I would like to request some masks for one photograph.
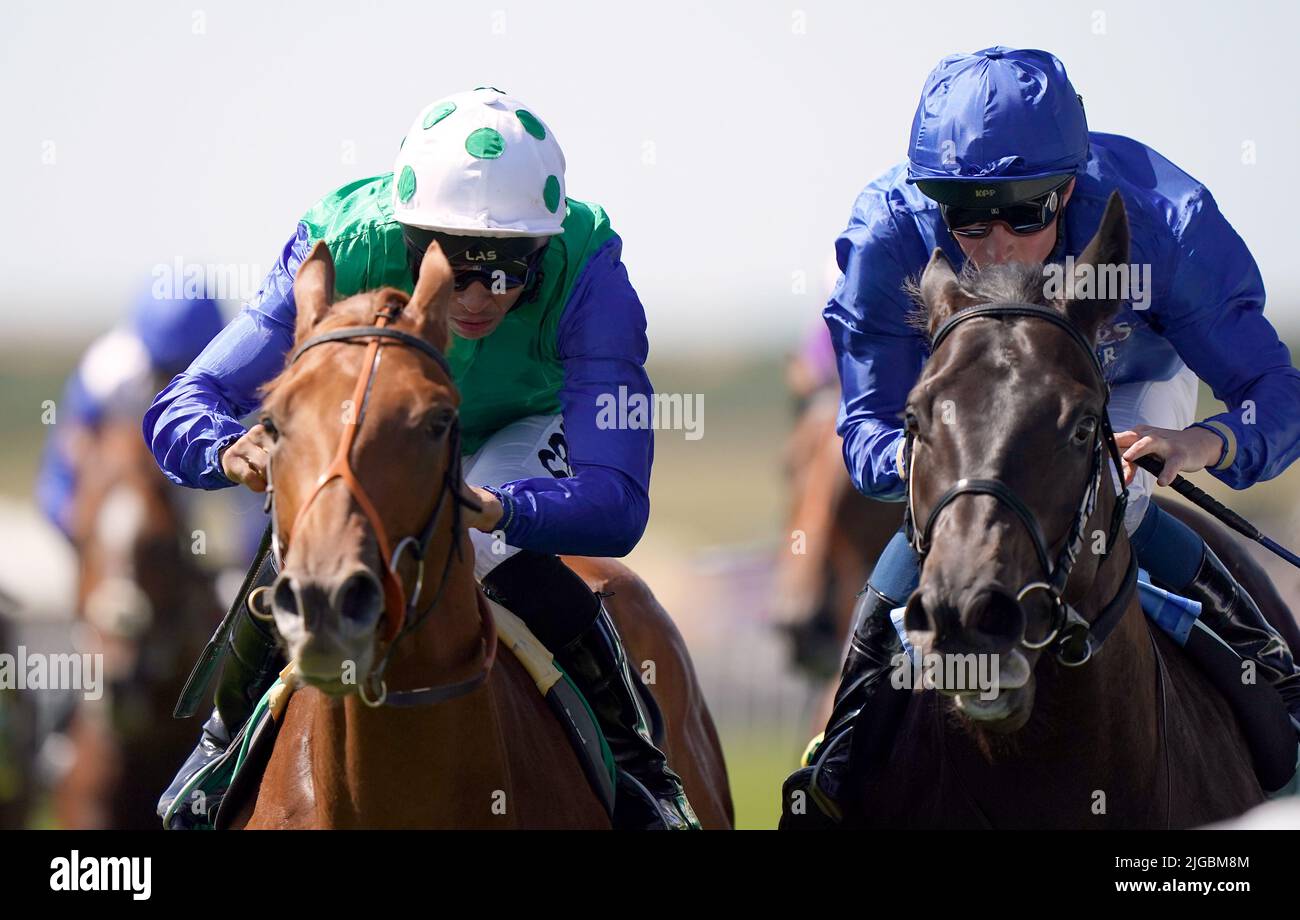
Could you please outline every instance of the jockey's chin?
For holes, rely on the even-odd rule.
[[[458,292],[453,296],[449,313],[449,321],[453,332],[463,339],[479,339],[490,335],[500,324],[519,299],[523,289],[518,288],[498,294],[491,293],[481,282],[475,282],[463,291]]]

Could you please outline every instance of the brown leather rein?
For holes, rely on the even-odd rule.
[[[444,355],[424,339],[389,327],[402,307],[391,302],[377,311],[374,325],[345,327],[310,338],[298,346],[290,357],[290,367],[309,349],[328,343],[367,343],[367,349],[350,404],[355,415],[347,422],[330,466],[323,472],[295,516],[290,537],[325,486],[336,479],[341,480],[366,517],[377,539],[381,559],[386,561],[383,575],[386,652],[358,689],[365,705],[409,707],[438,703],[467,694],[485,683],[495,661],[499,638],[489,608],[479,597],[478,607],[484,658],[481,670],[473,677],[456,683],[390,693],[382,676],[400,639],[417,628],[438,605],[449,576],[453,557],[462,558],[460,535],[460,507],[471,504],[461,491],[461,459],[459,418],[453,419],[448,437],[449,455],[435,505],[420,535],[403,537],[394,548],[380,515],[351,467],[351,454],[380,362],[381,345],[389,343],[411,348],[430,358],[450,380],[451,370]],[[429,604],[417,614],[412,615],[423,589],[426,550],[446,505],[447,496],[451,496],[451,538],[440,581]],[[266,475],[267,509],[271,516],[271,542],[277,570],[282,570],[282,546],[274,504],[274,489],[268,456]],[[397,566],[408,551],[417,563],[416,582],[408,596]],[[378,680],[378,693],[367,697],[365,684]]]

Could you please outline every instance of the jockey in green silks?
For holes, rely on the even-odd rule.
[[[261,290],[193,363],[158,394],[144,420],[144,432],[164,473],[178,483],[207,490],[242,484],[255,491],[266,490],[266,435],[259,424],[246,430],[240,420],[257,408],[259,387],[279,372],[292,345],[296,309],[291,283],[314,244],[325,241],[335,262],[337,292],[344,297],[387,285],[411,292],[423,252],[436,240],[455,271],[447,359],[460,392],[465,478],[483,505],[468,521],[476,554],[475,574],[490,595],[520,617],[550,649],[590,702],[620,769],[614,820],[618,827],[678,829],[699,826],[678,779],[655,744],[617,631],[601,601],[556,555],[622,556],[636,546],[648,520],[653,436],[649,424],[614,427],[597,422],[602,397],[621,392],[650,396],[644,311],[621,261],[621,242],[601,207],[565,197],[565,159],[550,127],[522,102],[490,86],[435,101],[418,114],[401,146],[393,173],[355,181],[327,195],[304,214]],[[278,671],[278,649],[259,623],[241,610],[229,660],[200,744],[159,804],[170,826],[184,826],[188,809],[172,805],[191,776],[220,755]]]

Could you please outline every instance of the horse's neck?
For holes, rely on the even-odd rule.
[[[1043,715],[1053,720],[1068,740],[1077,746],[1092,745],[1094,750],[1138,766],[1136,775],[1149,770],[1156,762],[1155,708],[1156,664],[1148,623],[1141,609],[1137,590],[1132,591],[1122,618],[1099,650],[1083,666],[1043,668],[1038,695],[1045,703]],[[1125,538],[1104,564],[1080,611],[1089,621],[1122,590],[1124,576],[1132,550]]]
[[[1156,662],[1148,625],[1135,589],[1128,600],[1123,617],[1101,647],[1085,665],[1071,668],[1040,663],[1034,718],[1043,722],[1029,729],[1043,744],[1043,760],[1060,764],[1080,781],[1102,782],[1099,777],[1125,777],[1125,794],[1136,797],[1123,803],[1124,821],[1134,821],[1137,809],[1148,808],[1147,823],[1160,823],[1164,814],[1164,764],[1160,756]],[[1100,569],[1079,610],[1090,623],[1121,589],[1132,550],[1124,536]],[[1112,802],[1110,810],[1096,812],[1100,823],[1117,810]]]
[[[340,704],[320,698],[311,722],[311,772],[316,820],[332,826],[461,826],[501,822],[491,811],[497,794],[510,790],[509,771],[496,705],[493,672],[485,687],[440,703],[409,708],[367,707],[355,694]],[[389,693],[452,684],[472,678],[485,666],[480,601],[472,567],[473,551],[464,539],[462,559],[452,564],[434,610],[397,645],[385,676]],[[417,610],[432,601],[441,577],[442,547],[432,546],[428,555],[431,566]]]
[[[513,787],[491,686],[465,696],[435,705],[407,709],[367,708],[355,694],[341,704],[321,699],[314,711],[309,730],[310,783],[306,827],[461,827],[484,826],[502,822],[492,810],[498,799],[508,800]]]
[[[985,820],[996,826],[1019,826],[1028,812],[1047,824],[1058,822],[1074,826],[1085,813],[1101,828],[1113,820],[1122,824],[1161,825],[1166,814],[1164,762],[1159,753],[1156,701],[1156,666],[1147,625],[1134,592],[1125,614],[1098,654],[1082,667],[1068,668],[1042,660],[1035,669],[1035,703],[1031,721],[1012,737],[978,736],[956,725],[944,707],[921,707],[913,717],[929,721],[932,730],[917,738],[923,749],[939,759],[951,802],[974,800]],[[1125,540],[1102,569],[1080,612],[1089,619],[1120,589],[1130,550]],[[1099,792],[1112,798],[1123,796],[1123,802],[1094,799]],[[1063,796],[1070,804],[1062,813]]]

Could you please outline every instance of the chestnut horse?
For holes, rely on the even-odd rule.
[[[923,557],[920,585],[908,601],[904,623],[919,654],[993,658],[1002,687],[992,700],[954,689],[912,693],[887,757],[878,754],[855,783],[854,821],[871,826],[934,828],[974,827],[1157,828],[1198,825],[1239,814],[1264,798],[1239,728],[1226,702],[1188,657],[1142,614],[1133,582],[1136,561],[1125,534],[1111,468],[1119,462],[1106,414],[1106,386],[1091,343],[1118,303],[1097,298],[1048,301],[1040,266],[1010,265],[956,273],[937,249],[918,285],[934,347],[907,404],[909,497],[916,544]],[[1122,201],[1113,195],[1097,234],[1077,262],[1086,269],[1128,263],[1129,237]]]
[[[334,269],[328,248],[319,242],[299,271],[294,286],[297,309],[296,347],[284,372],[268,384],[262,414],[271,440],[268,478],[281,574],[272,591],[273,618],[301,684],[288,701],[259,789],[230,824],[252,828],[413,828],[610,827],[606,812],[586,780],[568,738],[522,667],[509,653],[497,654],[489,607],[475,580],[471,545],[458,511],[471,501],[460,475],[458,395],[442,355],[448,344],[447,313],[452,286],[450,266],[435,244],[428,249],[412,296],[388,288],[333,303]],[[667,752],[704,827],[730,827],[733,815],[721,749],[680,636],[644,586],[622,566],[591,560],[576,566],[595,588],[614,592],[607,605],[624,636],[632,663],[654,662],[654,691],[667,720]]]
[[[219,615],[211,577],[196,561],[177,501],[177,489],[161,475],[140,434],[138,419],[114,415],[77,437],[77,489],[73,499],[72,536],[78,563],[77,603],[84,639],[79,650],[103,655],[106,688],[101,700],[79,700],[66,731],[75,754],[68,772],[60,778],[54,792],[55,818],[65,828],[159,829],[154,811],[157,794],[193,745],[193,726],[172,719],[172,706],[186,678],[186,665],[196,657]]]
[[[855,601],[881,552],[902,522],[902,504],[875,501],[862,495],[853,485],[845,468],[841,440],[835,429],[838,406],[838,388],[827,387],[798,401],[802,407],[785,448],[785,467],[789,508],[785,533],[790,542],[781,546],[776,565],[773,619],[789,637],[794,664],[818,680],[838,677],[845,642],[851,627]],[[830,710],[830,695],[813,721],[822,726]]]

